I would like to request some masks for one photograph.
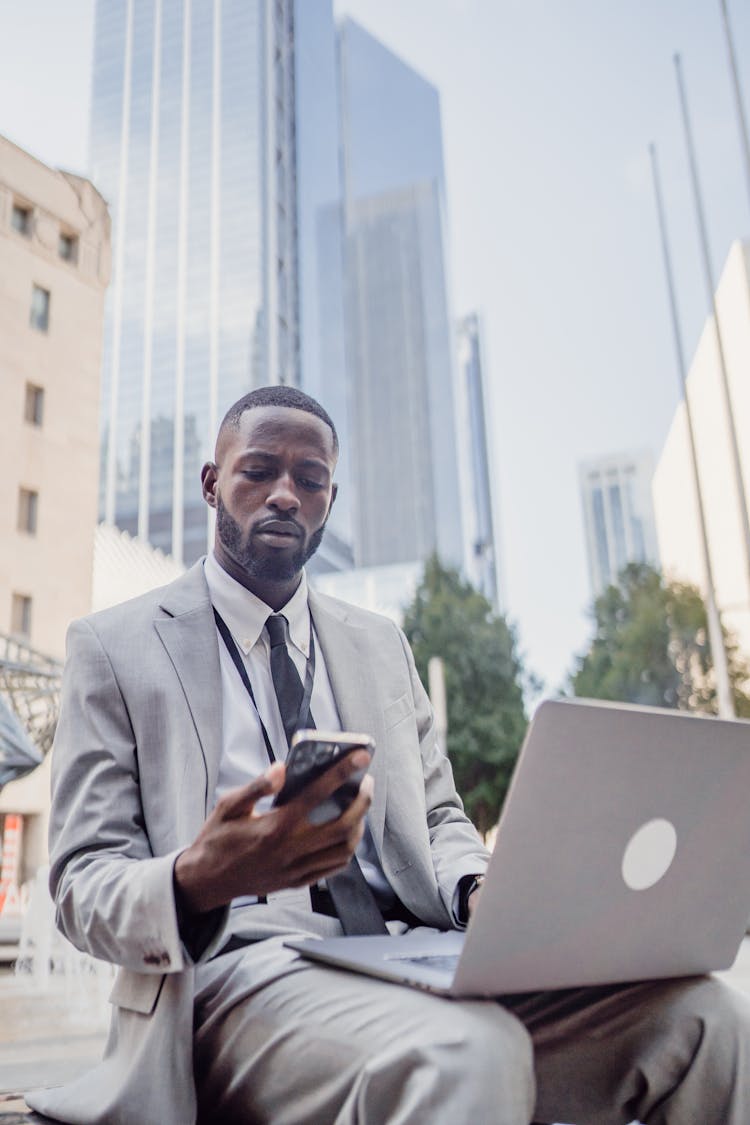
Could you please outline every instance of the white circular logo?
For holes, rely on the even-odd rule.
[[[655,818],[642,825],[631,837],[624,851],[622,863],[622,877],[627,886],[634,890],[642,890],[653,886],[664,876],[671,865],[676,852],[677,842],[677,834],[673,824],[664,818]]]

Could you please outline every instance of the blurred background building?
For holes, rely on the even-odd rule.
[[[332,533],[350,549],[343,568],[352,567],[352,492],[350,480],[351,455],[348,427],[347,385],[344,353],[343,274],[341,227],[340,119],[338,85],[337,39],[331,0],[296,0],[294,11],[295,69],[295,126],[297,185],[298,275],[301,373],[302,386],[308,393],[322,401],[333,420],[340,438],[340,452],[336,475],[341,487],[327,527],[326,541]]]
[[[489,391],[484,360],[480,319],[477,313],[471,313],[459,320],[457,327],[458,369],[457,411],[458,455],[462,489],[461,508],[464,520],[464,570],[467,578],[497,608],[506,608],[499,565],[498,539],[494,514],[494,504],[497,482],[493,483],[491,468],[493,464],[491,428],[489,422]]]
[[[583,508],[586,548],[592,596],[596,597],[612,584],[617,584],[618,573],[630,562],[648,562],[658,567],[659,559],[651,489],[653,458],[649,451],[631,451],[582,462],[579,466],[579,484]]]
[[[439,94],[433,86],[351,19],[343,19],[335,33],[336,52],[331,51],[329,4],[297,4],[294,23],[299,33],[296,51],[302,383],[329,408],[341,436],[340,490],[329,528],[352,547],[355,568],[330,568],[323,588],[367,607],[395,615],[411,598],[422,563],[433,552],[459,569],[498,606],[498,558],[492,509],[486,391],[478,316],[469,316],[454,330],[447,261],[446,200]]]
[[[731,455],[729,423],[722,385],[714,316],[707,317],[687,378],[709,549],[717,602],[724,624],[736,634],[745,653],[750,654],[750,568],[740,515],[740,506]],[[660,557],[665,571],[706,591],[697,501],[691,467],[685,409],[682,404],[677,408],[655,471],[653,491]],[[737,241],[732,245],[717,288],[716,305],[746,495],[750,495],[750,277],[750,243]]]
[[[315,575],[314,585],[321,591],[368,610],[386,615],[398,624],[402,623],[405,609],[413,599],[422,576],[423,566],[421,562],[411,562],[372,567],[356,568],[336,573]]]
[[[17,695],[14,710],[28,721],[29,730],[43,733],[55,707],[60,668],[52,658],[63,656],[65,632],[70,619],[88,612],[91,605],[93,548],[96,521],[99,432],[98,417],[103,313],[110,268],[110,219],[104,199],[88,180],[52,169],[0,136],[0,418],[2,425],[0,464],[4,486],[0,499],[0,680],[5,699]],[[46,815],[49,781],[47,764],[0,793],[0,813],[24,814],[26,872],[46,854]]]
[[[188,564],[205,552],[213,529],[197,483],[219,420],[230,403],[253,386],[276,382],[299,383],[328,407],[341,434],[340,493],[323,546],[310,567],[312,574],[422,561],[435,549],[448,564],[471,564],[471,574],[496,601],[495,552],[487,506],[487,459],[457,439],[457,368],[446,259],[446,205],[439,96],[435,88],[350,19],[335,27],[331,0],[204,0],[159,0],[117,5],[96,4],[90,147],[92,172],[114,215],[113,282],[107,305],[102,381],[100,519]],[[480,378],[466,403],[464,437],[484,412]],[[464,486],[467,534],[462,528],[462,485],[484,463],[483,486]]]
[[[461,567],[464,558],[456,450],[455,357],[449,301],[445,231],[445,188],[439,95],[435,88],[353,21],[346,19],[338,29],[342,136],[345,377],[348,384],[349,438],[353,452],[355,561],[364,567],[422,560],[436,550],[444,562]]]
[[[293,5],[291,0],[225,0],[213,3],[168,0],[122,5],[100,0],[96,6],[91,114],[90,159],[94,179],[111,206],[114,233],[113,282],[107,307],[102,390],[100,516],[188,564],[205,552],[211,527],[198,484],[201,464],[210,457],[217,424],[228,406],[251,387],[268,382],[299,382]]]

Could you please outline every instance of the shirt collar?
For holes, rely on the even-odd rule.
[[[212,550],[207,556],[204,563],[205,575],[212,603],[226,623],[240,649],[247,655],[260,638],[267,644],[267,635],[264,631],[267,617],[275,611],[220,567]],[[310,647],[310,621],[306,575],[303,569],[299,585],[290,599],[280,611],[287,618],[291,642],[308,658]]]

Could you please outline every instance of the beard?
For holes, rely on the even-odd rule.
[[[253,542],[254,528],[250,529],[245,540],[240,526],[229,513],[219,496],[217,500],[217,534],[226,551],[242,568],[250,578],[274,581],[289,581],[301,572],[302,568],[318,549],[324,534],[327,518],[318,530],[305,540],[301,540],[293,554],[284,556],[279,552],[258,552]]]

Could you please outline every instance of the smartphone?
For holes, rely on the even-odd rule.
[[[325,731],[313,729],[301,729],[293,735],[286,763],[286,779],[284,785],[273,801],[273,805],[278,806],[287,803],[344,756],[359,748],[364,748],[372,755],[375,749],[374,739],[367,734],[344,731]],[[322,824],[339,817],[356,797],[361,782],[366,772],[365,768],[357,771],[341,786],[309,813],[309,820],[315,824]]]

